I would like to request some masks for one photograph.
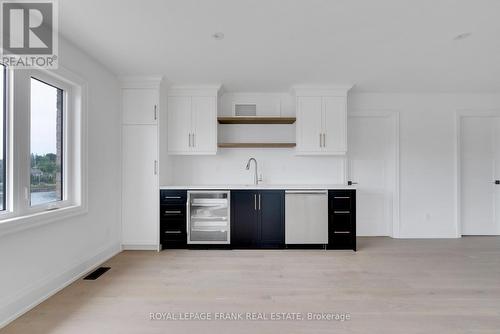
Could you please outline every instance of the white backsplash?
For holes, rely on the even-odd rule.
[[[254,170],[253,163],[249,171],[244,168],[250,156],[258,160],[259,174],[262,174],[264,184],[339,184],[344,183],[344,157],[338,157],[296,156],[293,149],[220,149],[216,156],[170,156],[172,174],[170,180],[161,178],[162,184],[186,185],[235,184],[253,184]]]

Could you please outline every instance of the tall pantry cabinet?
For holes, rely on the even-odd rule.
[[[159,180],[159,114],[160,77],[147,77],[124,78],[122,82],[122,245],[124,249],[134,249],[157,250],[159,246],[158,234],[159,228],[158,204]]]

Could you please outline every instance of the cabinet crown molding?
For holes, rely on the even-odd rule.
[[[119,77],[121,84],[121,88],[125,88],[125,89],[129,88],[144,89],[159,89],[163,77],[160,75],[153,75],[151,76],[123,76]]]
[[[292,93],[298,96],[347,96],[349,90],[355,86],[352,84],[346,84],[344,85],[325,85],[321,86],[317,85],[308,85],[292,86]]]
[[[212,85],[172,85],[168,87],[167,95],[170,96],[216,96],[220,95],[223,89],[222,85],[218,84]]]

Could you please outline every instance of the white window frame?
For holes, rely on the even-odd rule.
[[[4,102],[6,106],[4,124],[4,136],[5,144],[4,146],[5,150],[4,154],[5,158],[4,164],[5,172],[5,181],[4,179],[5,186],[4,188],[5,192],[4,196],[5,200],[5,205],[4,210],[0,211],[0,218],[6,214],[9,214],[11,210],[12,198],[12,187],[11,172],[12,168],[11,165],[10,152],[12,151],[11,146],[11,140],[10,132],[11,134],[10,118],[11,120],[9,109],[10,111],[10,105],[11,97],[10,99],[11,76],[8,67],[5,72],[5,95],[4,97],[6,101]],[[1,91],[0,94],[4,94]]]
[[[74,199],[75,195],[73,190],[74,186],[71,184],[75,176],[72,166],[74,162],[74,148],[72,134],[74,131],[74,122],[72,108],[68,109],[73,98],[73,87],[65,82],[59,80],[39,71],[32,71],[30,77],[30,84],[32,78],[59,89],[63,90],[63,123],[62,130],[63,134],[62,143],[63,147],[62,152],[63,161],[62,162],[62,200],[30,206],[31,186],[31,146],[30,149],[30,157],[28,158],[30,166],[30,172],[27,176],[27,197],[25,198],[27,202],[25,210],[30,213],[42,212],[43,211],[58,209],[74,205],[75,201]],[[30,134],[31,132],[31,123],[30,125]]]
[[[21,70],[15,71],[9,70],[9,99],[7,137],[8,148],[7,152],[8,192],[6,210],[0,213],[0,236],[32,227],[87,213],[87,83],[77,75],[64,68],[60,67],[56,70]],[[31,206],[30,201],[31,150],[30,145],[30,90],[32,77],[64,90],[63,109],[63,200],[55,202]]]

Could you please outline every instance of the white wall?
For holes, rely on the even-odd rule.
[[[209,156],[178,156],[172,158],[172,184],[181,185],[197,184],[195,185],[220,184],[252,184],[254,176],[254,165],[248,172],[245,168],[247,162],[250,157],[256,158],[259,164],[259,173],[262,173],[264,183],[271,184],[338,184],[343,183],[343,159],[339,157],[296,157],[293,149],[219,149],[217,155]]]
[[[401,94],[379,93],[354,93],[349,96],[349,111],[399,111],[400,117],[400,237],[409,238],[444,238],[455,237],[459,234],[456,223],[456,126],[455,111],[462,109],[500,109],[500,94]],[[257,158],[266,183],[343,183],[344,166],[340,157],[296,157],[290,149],[277,150],[261,149],[224,149],[215,156],[190,156],[170,157],[169,165],[170,173],[168,178],[160,174],[160,184],[199,184],[252,183],[252,173],[244,169],[247,159],[252,156]],[[255,134],[244,134],[223,130],[222,138],[238,136],[251,137]],[[166,145],[161,142],[161,160],[166,156]],[[279,133],[279,138],[289,137],[287,133]],[[254,128],[259,132],[263,128]]]
[[[72,218],[49,223],[42,226],[5,235],[0,238],[0,265],[2,272],[0,276],[0,327],[17,315],[93,266],[98,264],[120,250],[121,236],[120,209],[121,202],[120,163],[120,122],[118,81],[108,70],[64,40],[60,39],[60,64],[85,79],[88,84],[88,213]]]
[[[349,111],[382,110],[392,110],[400,112],[400,215],[401,237],[420,238],[456,237],[458,233],[456,221],[456,125],[455,112],[460,109],[482,110],[487,109],[500,109],[500,94],[405,94],[362,93],[350,95],[349,100]]]

